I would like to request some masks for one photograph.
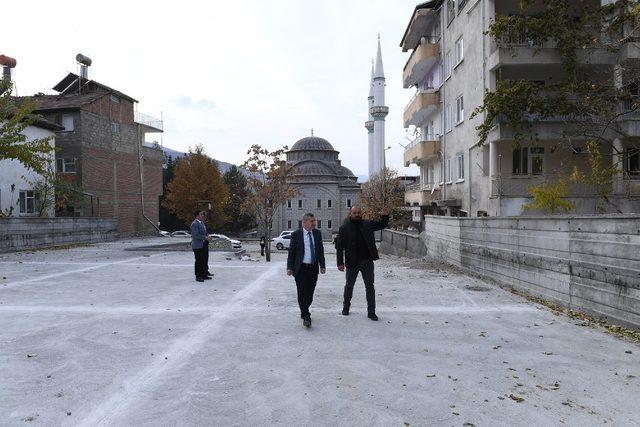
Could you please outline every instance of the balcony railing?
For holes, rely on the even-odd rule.
[[[405,146],[405,152],[419,144],[419,143],[427,141],[439,141],[441,137],[441,135],[437,134],[427,134],[425,135],[420,135],[411,141],[409,145]]]
[[[432,110],[438,108],[439,104],[439,96],[435,88],[429,88],[426,90],[417,91],[405,108],[403,118],[405,127],[412,125],[419,126],[420,124]]]
[[[405,202],[411,205],[418,204],[421,206],[426,206],[436,201],[441,199],[441,194],[440,189],[434,186],[434,184],[426,184],[414,184],[405,188]]]
[[[162,132],[163,130],[163,120],[138,112],[134,112],[134,120],[135,122],[157,131]]]
[[[548,178],[544,176],[524,176],[520,177],[514,176],[495,178],[491,180],[491,195],[503,197],[531,197],[530,188],[546,182],[555,183],[555,178]],[[590,197],[597,196],[599,187],[577,182],[567,182],[568,190],[567,197]]]

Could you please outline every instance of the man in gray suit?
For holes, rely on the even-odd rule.
[[[194,212],[195,219],[191,224],[191,245],[195,258],[195,273],[196,281],[201,282],[212,279],[208,273],[208,267],[207,263],[208,255],[208,244],[211,239],[208,235],[204,222],[206,218],[204,211],[198,210]]]

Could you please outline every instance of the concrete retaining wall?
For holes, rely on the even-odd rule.
[[[380,246],[379,250],[383,253],[414,258],[420,258],[427,255],[427,250],[419,235],[384,229],[386,230],[382,230]]]
[[[117,223],[115,219],[93,218],[0,218],[0,252],[5,252],[81,243],[92,243],[113,240],[117,239]]]
[[[421,235],[427,249],[428,256],[459,266],[499,282],[561,304],[569,308],[582,311],[634,327],[640,327],[640,216],[613,216],[485,218],[460,218],[425,216],[425,230]]]

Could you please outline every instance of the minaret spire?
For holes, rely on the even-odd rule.
[[[378,37],[377,54],[376,59],[375,72],[374,77],[377,78],[384,78],[384,73],[382,57],[381,50],[380,36],[378,33]]]
[[[385,104],[385,81],[382,58],[380,35],[378,35],[377,54],[375,64],[371,89],[373,90],[373,102],[370,106],[369,112],[373,120],[373,132],[370,167],[370,176],[379,173],[386,167],[385,154],[385,117],[388,115],[389,109]]]

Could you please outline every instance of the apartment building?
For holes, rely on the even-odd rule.
[[[426,214],[472,216],[513,216],[529,213],[523,206],[531,200],[530,186],[550,181],[561,174],[566,177],[575,166],[581,171],[587,167],[586,140],[575,140],[569,145],[559,141],[570,123],[561,115],[538,120],[531,118],[528,129],[536,136],[524,142],[516,141],[513,130],[504,121],[496,120],[485,144],[478,146],[479,137],[476,127],[484,121],[482,113],[471,119],[471,113],[483,103],[485,90],[494,91],[499,80],[527,79],[542,85],[557,81],[563,73],[561,57],[552,42],[534,46],[526,36],[496,40],[486,33],[496,14],[506,15],[519,13],[519,0],[433,0],[416,5],[400,44],[403,52],[411,52],[403,71],[403,87],[414,89],[414,94],[404,111],[404,126],[413,132],[414,139],[405,149],[404,157],[405,167],[415,163],[420,169],[420,180],[405,191],[405,202],[415,210],[414,219]],[[611,146],[602,146],[605,161],[619,165],[621,171],[613,178],[612,204],[607,211],[640,212],[640,153],[638,142],[640,131],[639,115],[626,115],[618,128],[625,137],[616,138]],[[631,44],[618,52],[596,49],[580,53],[578,59],[588,72],[604,79],[614,79],[622,63],[639,62],[638,46]],[[570,182],[568,198],[574,203],[574,211],[580,213],[596,213],[599,201],[596,188],[577,182]]]

